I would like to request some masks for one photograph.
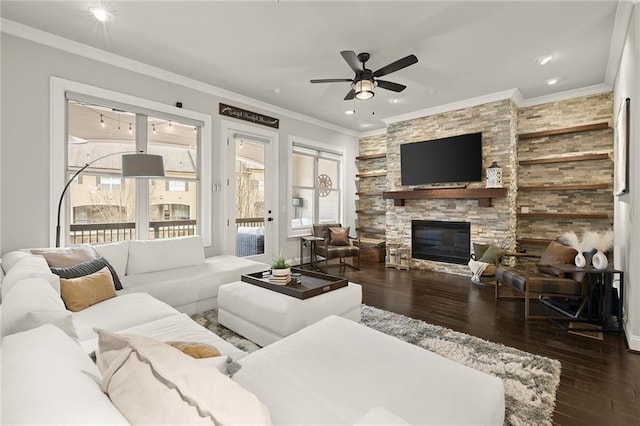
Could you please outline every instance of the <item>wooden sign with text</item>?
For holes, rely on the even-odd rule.
[[[271,117],[261,114],[249,111],[239,108],[220,103],[219,106],[219,114],[262,125],[278,129],[279,127],[279,119]]]

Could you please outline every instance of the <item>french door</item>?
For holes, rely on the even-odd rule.
[[[224,184],[226,188],[226,212],[225,252],[258,261],[270,263],[274,257],[277,247],[276,239],[278,218],[277,201],[277,133],[235,123],[223,122],[223,133],[226,144],[226,175]]]

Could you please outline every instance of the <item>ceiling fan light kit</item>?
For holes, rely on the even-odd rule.
[[[373,88],[378,87],[397,92],[403,91],[406,87],[404,85],[388,81],[377,79],[383,76],[405,68],[418,62],[416,55],[409,55],[385,66],[374,72],[364,66],[370,57],[369,53],[364,52],[357,55],[352,51],[340,51],[343,58],[355,73],[354,79],[314,79],[309,81],[312,83],[322,83],[351,82],[352,89],[347,94],[343,100],[350,100],[355,98],[361,100],[371,99],[374,95]]]

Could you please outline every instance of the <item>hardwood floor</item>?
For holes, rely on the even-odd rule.
[[[547,321],[524,321],[524,303],[519,300],[502,300],[496,304],[493,287],[479,287],[472,284],[470,278],[425,271],[400,271],[378,264],[362,262],[360,272],[347,268],[341,273],[351,281],[361,284],[363,288],[363,303],[443,326],[488,340],[559,360],[562,365],[561,381],[556,396],[556,406],[553,419],[556,425],[640,425],[640,354],[628,352],[623,335],[605,334],[602,341],[567,333]],[[330,274],[339,274],[339,267],[330,267]]]

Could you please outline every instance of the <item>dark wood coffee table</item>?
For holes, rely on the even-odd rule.
[[[301,273],[301,282],[298,283],[293,280],[285,285],[280,285],[274,284],[269,281],[270,271],[241,275],[241,281],[283,294],[300,299],[307,299],[316,296],[344,287],[348,286],[348,280],[344,278],[325,274],[318,272],[297,268],[291,268],[293,273]]]

